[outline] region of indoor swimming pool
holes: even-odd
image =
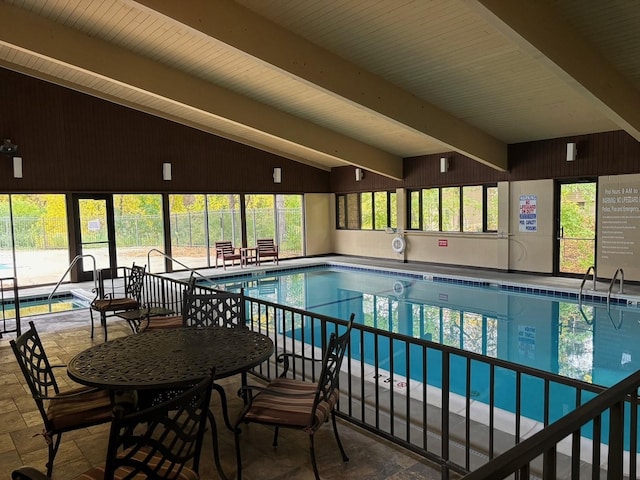
[[[469,281],[408,272],[404,273],[331,265],[323,265],[299,269],[277,269],[260,274],[238,275],[216,279],[216,283],[231,291],[238,291],[242,287],[246,296],[346,320],[351,312],[355,312],[357,321],[376,328],[427,340],[603,386],[611,386],[640,367],[640,308],[616,300],[607,308],[606,297],[598,298],[591,297],[580,305],[576,293],[499,285],[488,281]]]
[[[425,340],[601,386],[611,386],[640,368],[640,312],[636,301],[613,300],[608,308],[605,297],[591,296],[580,305],[576,292],[556,291],[484,281],[451,278],[413,272],[386,271],[340,265],[321,265],[300,269],[275,269],[266,272],[215,278],[215,284],[231,291],[243,289],[246,296],[315,313],[346,320],[351,312],[356,313],[356,321],[377,329]],[[441,374],[442,352],[436,348],[424,349],[412,344],[406,353],[405,343],[365,334],[362,338],[352,335],[351,357],[402,377],[440,388],[443,384]],[[495,395],[495,406],[507,412],[515,412],[519,401],[523,416],[542,423],[545,415],[545,382],[538,377],[524,374],[518,381],[513,370],[495,368],[496,382],[504,392],[515,392],[515,382],[521,381],[525,395],[517,400],[512,393]],[[490,402],[489,363],[473,360],[468,365],[465,357],[452,355],[450,361],[449,391],[464,397],[468,372],[473,400],[486,404]],[[558,419],[575,408],[575,388],[557,382],[550,382],[549,420]],[[310,328],[304,332],[282,330],[277,333],[310,343]],[[583,402],[594,396],[585,391]],[[322,337],[314,325],[316,339]],[[590,437],[588,427],[582,434]]]

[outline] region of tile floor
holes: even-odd
[[[440,479],[440,473],[421,458],[340,421],[338,428],[350,461],[343,464],[329,425],[318,431],[316,442],[318,464],[322,479]],[[48,455],[44,439],[38,435],[42,430],[42,420],[28,392],[9,343],[16,334],[5,334],[0,341],[0,474],[7,479],[11,470],[22,465],[32,465],[43,469]],[[272,429],[255,424],[244,427],[242,443],[243,461],[243,478],[248,480],[265,479],[313,479],[313,473],[310,461],[307,436],[299,431],[281,430],[278,449],[272,448]],[[65,363],[77,353],[103,339],[100,331],[92,341],[89,334],[89,315],[87,309],[78,311],[30,317],[23,321],[23,331],[28,328],[28,320],[33,320],[45,346],[46,352],[52,363]],[[91,467],[104,462],[109,427],[105,425],[64,434],[56,459],[53,476],[54,480],[71,479]],[[235,478],[235,451],[232,433],[225,428],[222,419],[218,418],[219,443],[224,470],[229,478]],[[201,461],[201,479],[219,479],[213,464],[211,437],[206,435]],[[232,420],[237,414],[242,404],[235,394],[239,385],[239,378],[232,378],[223,383],[228,394]],[[121,320],[110,319],[109,338],[130,334],[129,327]],[[219,412],[219,397],[212,394],[212,411]],[[64,385],[71,385],[61,368],[56,373],[63,372],[59,380]]]

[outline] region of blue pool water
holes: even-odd
[[[576,298],[561,298],[553,295],[525,294],[496,287],[480,281],[473,286],[423,279],[423,275],[386,273],[333,266],[322,266],[295,270],[276,270],[261,276],[238,276],[216,279],[216,283],[232,291],[243,288],[247,296],[347,320],[350,312],[355,312],[357,321],[381,329],[428,340],[604,386],[613,385],[640,367],[640,308],[612,303],[610,311],[603,302],[584,303],[580,309]]]
[[[50,303],[47,297],[24,297],[20,299],[20,316],[23,317],[48,313],[55,312],[67,311],[75,309],[88,308],[88,303],[70,294],[62,294],[53,296]],[[6,300],[0,303],[0,315],[3,315],[5,319],[15,318],[15,302],[12,300]]]
[[[472,285],[445,279],[425,279],[423,275],[382,272],[332,266],[294,270],[273,271],[261,276],[238,276],[216,279],[216,283],[233,292],[243,288],[247,296],[343,319],[355,312],[357,321],[381,329],[428,340],[603,386],[611,386],[640,368],[640,309],[620,303],[607,308],[606,303],[592,298],[580,308],[575,295],[558,296],[553,292],[522,293],[512,288],[502,288],[489,282],[476,282]],[[415,348],[408,353],[411,371],[407,373],[405,348],[389,344],[389,340],[381,340],[377,346],[379,368],[389,370],[392,351],[395,374],[422,381],[423,349]],[[539,422],[544,420],[543,381],[524,374],[521,380],[526,394],[522,400],[522,414]],[[574,408],[575,390],[559,384],[551,384],[550,421],[561,417]],[[471,365],[471,388],[477,401],[489,402],[489,366],[475,360]],[[451,371],[461,374],[451,375],[451,391],[465,395],[466,360],[454,355],[451,359]],[[358,345],[359,339],[352,338],[352,352],[359,352],[366,363],[375,364],[374,336],[364,336],[364,345]],[[496,368],[495,381],[509,392],[515,391],[515,375],[506,369]],[[495,400],[497,407],[514,413],[516,401],[511,395],[498,395]],[[442,382],[439,368],[428,368],[427,383],[440,388]],[[434,349],[427,349],[427,365],[441,365],[441,353]]]

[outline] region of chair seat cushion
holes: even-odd
[[[136,309],[140,308],[140,303],[136,300],[132,298],[124,297],[123,298],[105,299],[98,299],[93,302],[92,306],[95,310],[102,311],[110,311],[125,310]]]
[[[179,316],[153,317],[150,318],[148,326],[146,327],[144,331],[166,329],[181,328],[183,325],[183,318],[180,314]]]
[[[165,461],[164,465],[161,467],[158,478],[170,478],[176,480],[199,480],[199,476],[197,472],[187,467],[183,467],[178,474],[167,474],[167,468],[169,464]],[[131,467],[120,467],[115,471],[114,480],[120,480],[125,478],[135,480],[135,479],[146,480],[150,477],[143,473],[139,473],[131,477],[129,476],[134,469]],[[133,457],[134,459],[144,463],[153,469],[164,459],[157,453],[149,459],[146,451],[139,451]],[[103,480],[105,473],[105,467],[96,467],[74,478],[74,480]],[[126,451],[118,455],[121,457],[126,454]]]
[[[262,423],[286,425],[293,427],[316,427],[324,423],[337,402],[339,395],[337,388],[326,401],[321,401],[316,410],[315,420],[311,415],[317,388],[316,383],[302,381],[285,378],[277,378],[270,383],[265,390],[256,395],[249,410],[245,416],[246,420]]]
[[[110,396],[108,390],[98,390],[85,387],[81,387],[66,391],[48,402],[46,413],[54,430],[65,430],[85,425],[91,425],[108,421],[112,418],[112,405]]]

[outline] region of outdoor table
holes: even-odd
[[[244,328],[183,328],[160,330],[125,336],[93,346],[75,356],[68,364],[68,376],[80,384],[117,391],[140,390],[168,390],[187,386],[210,374],[211,368],[215,366],[215,380],[238,374],[245,375],[248,370],[267,360],[274,351],[273,341],[267,336]],[[214,437],[214,455],[217,469],[221,477],[225,478],[219,462],[217,441]]]
[[[257,263],[257,247],[240,247],[241,257],[241,266],[248,266],[249,262]]]

